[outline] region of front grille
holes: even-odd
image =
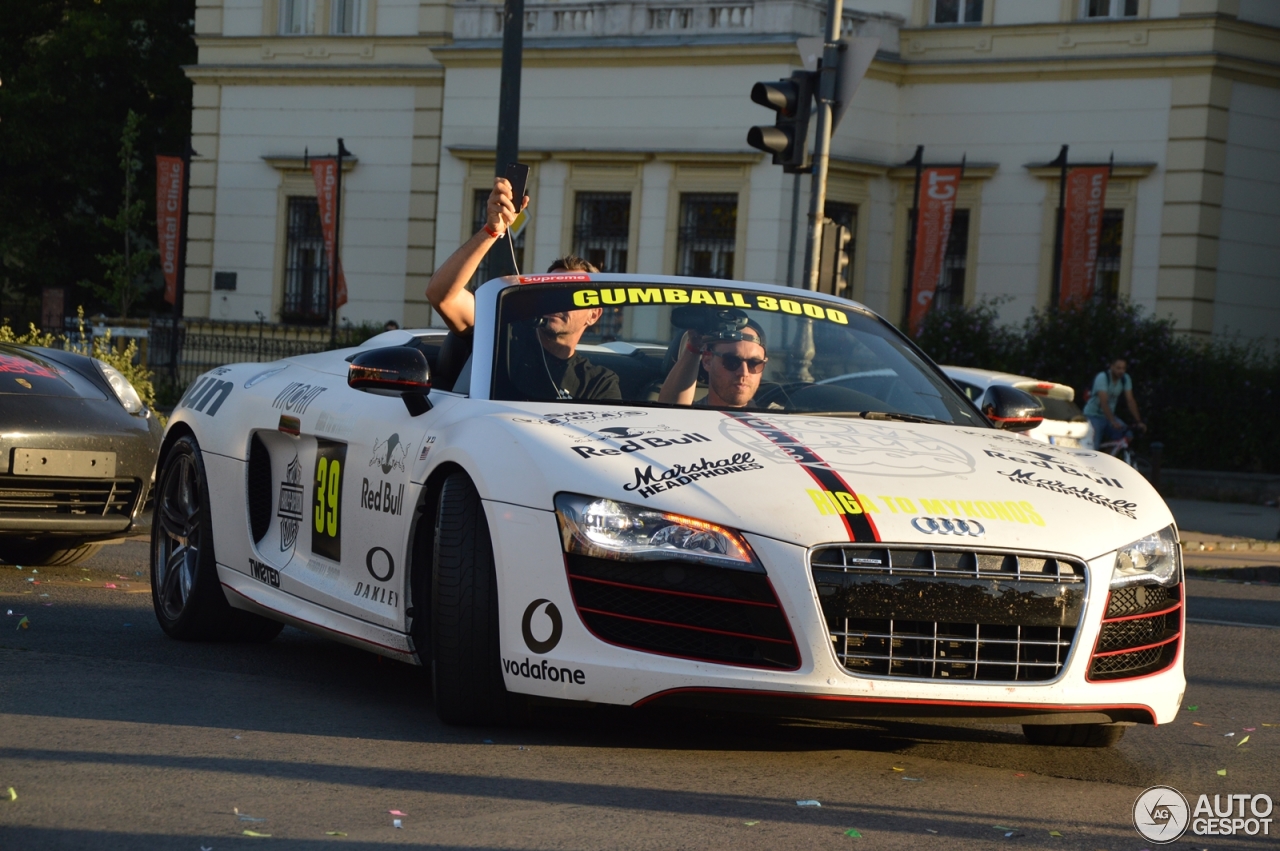
[[[632,649],[711,662],[791,671],[799,666],[799,655],[783,612],[765,574],[673,561],[623,562],[569,554],[568,561],[570,583],[578,613],[588,628],[602,640]]]
[[[1150,675],[1168,668],[1176,659],[1180,642],[1181,610],[1181,584],[1167,588],[1156,586],[1132,586],[1112,591],[1087,677],[1092,681],[1124,679]]]
[[[813,551],[811,567],[835,653],[843,666],[851,673],[901,678],[976,681],[1047,681],[1059,675],[1072,649],[1084,604],[1087,571],[1080,561],[1020,553],[830,546]]]
[[[60,516],[71,517],[130,517],[139,491],[139,481],[135,479],[86,479],[0,475],[0,515],[40,517]]]
[[[1111,592],[1105,617],[1109,619],[1141,614],[1163,610],[1178,602],[1178,587],[1168,588],[1157,586],[1129,586]]]

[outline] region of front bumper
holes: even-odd
[[[1158,673],[1134,679],[1090,681],[1089,672],[1107,604],[1111,560],[1104,558],[1085,564],[1088,574],[1101,580],[1087,582],[1080,601],[1081,612],[1068,655],[1051,678],[1040,681],[966,681],[853,673],[839,660],[803,548],[760,536],[746,536],[763,565],[794,642],[797,663],[786,667],[719,663],[627,648],[601,638],[588,622],[597,615],[583,614],[568,576],[553,513],[498,503],[486,503],[498,566],[502,657],[508,690],[562,699],[618,704],[714,705],[743,711],[857,718],[971,718],[1016,723],[1168,723],[1176,714],[1185,685],[1179,638],[1174,661]]]

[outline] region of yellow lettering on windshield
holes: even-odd
[[[632,304],[649,303],[662,303],[661,292],[658,288],[628,288],[628,303]]]
[[[591,308],[603,306],[653,304],[687,304],[762,310],[829,321],[836,324],[849,325],[849,319],[845,311],[812,302],[785,299],[759,294],[697,288],[618,287],[616,288],[582,289],[573,292],[572,299],[575,308]]]

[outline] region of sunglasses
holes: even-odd
[[[744,358],[732,353],[713,353],[712,356],[720,359],[724,368],[731,372],[737,372],[745,363],[750,374],[760,374],[768,360],[760,358]]]

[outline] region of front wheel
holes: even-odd
[[[1103,748],[1113,746],[1123,737],[1126,727],[1118,724],[1074,724],[1072,725],[1023,725],[1024,735],[1030,744],[1047,746],[1070,747]]]
[[[151,577],[153,606],[160,625],[167,635],[178,640],[216,640],[269,641],[281,631],[282,624],[229,606],[216,570],[207,482],[200,449],[193,436],[178,439],[169,452],[159,475],[151,544]]]
[[[460,725],[499,723],[508,720],[510,701],[502,676],[499,643],[497,580],[491,539],[482,504],[473,481],[464,473],[453,473],[443,484],[435,520],[430,622],[431,640],[432,687],[437,715],[446,723]]]

